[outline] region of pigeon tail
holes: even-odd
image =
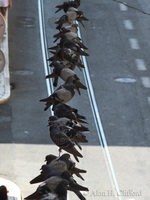
[[[39,196],[36,190],[34,193],[24,198],[24,199],[29,200],[35,200],[39,198]]]
[[[80,191],[74,191],[74,192],[78,197],[80,200],[86,200],[86,199],[82,194]]]
[[[62,24],[58,24],[56,27],[56,29],[60,30],[62,26]]]
[[[78,173],[74,174],[79,178],[81,178],[84,182],[84,178]]]
[[[54,78],[53,86],[56,87],[58,82],[58,76]]]
[[[30,181],[30,184],[33,184],[41,182],[45,180],[43,176],[41,174],[39,175]]]
[[[45,77],[46,79],[49,78],[54,78],[59,76],[57,75],[53,72],[54,73],[49,74]]]
[[[78,173],[86,173],[87,171],[82,169],[76,168],[76,167],[70,170],[70,171],[75,174]]]
[[[73,147],[69,148],[71,147],[66,148],[63,150],[67,149],[65,150],[67,151],[75,156],[83,158],[81,157],[83,157],[82,154],[80,154],[74,146]]]

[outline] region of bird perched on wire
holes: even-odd
[[[70,62],[66,60],[62,60],[64,61],[60,61],[60,64],[65,67],[70,69],[73,70],[75,69],[75,64]],[[52,64],[51,62],[52,66],[54,65]]]
[[[87,137],[79,130],[85,131],[88,131],[89,129],[83,126],[81,127],[77,127],[76,125],[76,129],[74,125],[74,128],[70,126],[69,127],[69,123],[67,126],[66,119],[68,118],[60,118],[56,120],[54,118],[56,117],[54,116],[49,117],[52,119],[50,121],[49,119],[49,124],[50,126],[51,122],[56,123],[56,124],[59,128],[59,130],[68,136],[70,140],[76,144],[79,148],[81,151],[82,149],[82,147],[78,144],[82,142],[82,143],[86,143],[89,141],[85,138]]]
[[[59,38],[61,38],[62,35],[66,35],[66,38],[71,40],[72,39],[76,37],[77,37],[77,33],[78,31],[77,26],[74,26],[78,24],[73,24],[71,25],[62,27],[57,34],[56,33],[53,37],[57,39],[54,40],[54,44]]]
[[[60,36],[64,36],[62,35],[66,36],[67,39],[72,40],[74,38],[78,37],[77,32],[73,32],[69,30],[64,27],[63,27],[58,31],[60,32],[56,34],[52,37],[56,38],[54,41],[54,43],[60,38],[62,37]],[[81,40],[81,38],[78,39]]]
[[[77,162],[79,162],[78,157],[83,157],[81,153],[79,153],[75,147],[75,145],[67,135],[61,131],[60,130],[57,124],[53,122],[51,122],[49,123],[50,129],[49,128],[50,132],[50,136],[52,140],[59,148],[64,150],[67,151],[67,152],[72,154],[75,158]]]
[[[81,49],[83,46],[82,47],[79,45],[83,44],[82,45],[84,44],[80,42],[81,43],[77,43],[74,39],[71,40],[67,39],[65,35],[63,37],[62,35],[60,42],[55,46],[48,48],[50,50],[56,50],[57,53],[58,51],[59,50],[63,48],[68,48],[74,51],[75,53],[76,51],[76,54],[84,56],[88,56],[90,55]]]
[[[76,9],[72,7],[71,6],[63,16],[61,16],[59,20],[54,23],[57,24],[58,24],[56,28],[56,29],[60,29],[63,25],[63,24],[67,24],[66,23],[72,24],[73,21],[76,20],[81,23],[84,28],[84,25],[82,21],[82,20],[86,21],[90,21],[83,15],[83,12]]]
[[[55,116],[50,116],[48,121],[51,122],[51,121],[57,124],[61,130],[61,127],[67,127],[72,128],[77,131],[88,131],[90,130],[86,127],[82,125],[78,122],[74,120],[72,120],[68,118],[64,117],[60,118],[54,115]]]
[[[47,161],[46,165],[42,165],[41,169],[41,173],[29,182],[31,183],[29,184],[33,184],[41,182],[45,180],[49,177],[54,176],[59,174],[59,176],[62,172],[67,171],[69,170],[70,174],[71,173],[70,175],[74,174],[83,180],[84,180],[80,173],[86,173],[86,170],[83,170],[75,167],[75,163],[70,159],[70,155],[68,154],[64,154],[61,156],[54,159],[50,161],[49,162],[49,158],[50,160],[52,155],[51,154],[46,156],[46,161]]]
[[[64,48],[60,49],[61,50],[55,52],[51,51],[50,52],[55,55],[51,57],[47,60],[52,61],[61,61],[66,60],[72,63],[73,64],[75,64],[81,71],[81,68],[84,68],[84,64],[83,66],[81,59],[80,58],[80,53],[78,52],[76,52],[68,48]]]
[[[77,33],[75,33],[69,30],[62,28],[61,28],[60,32],[54,35],[53,37],[57,39],[54,40],[54,44],[59,38],[61,39],[59,45],[60,46],[62,46],[65,41],[65,40],[69,40],[73,42],[75,42],[71,44],[75,44],[73,45],[78,44],[79,47],[85,49],[89,49],[81,42],[81,38],[79,37],[78,37]],[[54,48],[53,46],[52,48]]]
[[[41,184],[40,185],[34,193],[25,198],[26,199],[31,199],[35,198],[36,200],[37,196],[39,199],[39,195],[42,194],[42,195],[46,193],[53,192],[53,190],[55,194],[63,195],[61,190],[60,190],[63,183],[66,186],[65,189],[73,191],[81,200],[85,200],[84,196],[82,195],[80,191],[88,191],[88,188],[78,184],[71,176],[71,173],[68,171],[64,171],[63,173],[57,172],[55,172],[55,175],[52,175],[51,171],[50,173],[47,177],[47,179],[45,176],[45,181]],[[48,170],[51,170],[49,166],[44,166],[50,169]],[[64,192],[64,188],[62,188],[63,190],[63,194]]]
[[[54,176],[47,179],[42,183],[39,185],[35,192],[28,196],[23,199],[30,200],[32,199],[39,200],[47,199],[49,195],[50,199],[54,200],[57,199],[57,200],[61,199],[66,200],[67,194],[67,187],[69,184],[69,182],[65,179],[60,178],[56,176]]]
[[[80,123],[88,123],[84,120],[86,120],[86,117],[82,115],[79,114],[77,109],[70,106],[66,104],[64,104],[60,102],[55,102],[55,104],[53,106],[54,115],[60,118],[63,117],[65,117],[76,121]]]
[[[55,104],[56,100],[58,102],[66,103],[72,99],[75,94],[74,88],[75,90],[76,88],[76,87],[74,83],[73,82],[74,78],[75,77],[71,76],[70,77],[69,76],[64,84],[63,84],[48,97],[44,99],[39,100],[42,102],[46,102],[46,106],[44,110],[46,111],[50,106]]]
[[[64,12],[67,12],[68,8],[71,7],[78,8],[80,5],[80,0],[76,0],[72,1],[64,2],[65,3],[61,4],[54,7],[59,9],[54,12],[56,13],[60,11],[60,10],[64,10]]]
[[[75,72],[70,69],[63,66],[59,63],[54,61],[53,64],[54,68],[52,73],[46,76],[46,78],[54,78],[53,86],[57,87],[55,86],[57,86],[58,78],[59,77],[63,80],[65,81],[69,78],[68,77],[72,76],[74,77],[73,84],[75,84],[77,90],[79,94],[81,94],[80,92],[80,88],[86,90],[87,88],[86,86],[81,83],[79,78],[78,77]]]
[[[68,25],[67,25],[61,28],[59,31],[64,30],[66,30],[76,33],[78,32],[78,24],[74,23],[76,24]]]
[[[55,157],[53,160],[53,156],[54,155],[50,154],[45,157],[46,165],[49,165],[52,169],[60,172],[65,172],[63,171],[68,170],[72,173],[75,174],[75,175],[83,180],[84,180],[82,176],[81,177],[80,173],[86,173],[86,170],[81,169],[77,168],[75,162],[70,158],[70,154],[66,153],[65,153],[60,156],[61,157]]]

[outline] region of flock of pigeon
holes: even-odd
[[[24,199],[29,200],[67,200],[67,190],[74,192],[80,200],[85,200],[85,198],[81,192],[82,191],[88,191],[88,188],[77,183],[73,176],[74,175],[84,180],[81,173],[86,173],[86,170],[77,168],[75,162],[71,159],[70,154],[73,155],[77,162],[79,162],[79,158],[83,157],[79,150],[83,150],[79,143],[87,143],[88,141],[84,133],[84,132],[90,130],[81,123],[87,123],[86,118],[78,113],[78,110],[66,104],[68,102],[74,97],[76,88],[80,96],[80,89],[88,89],[80,81],[80,79],[74,71],[76,65],[79,69],[84,68],[80,57],[81,55],[88,56],[88,54],[83,50],[87,49],[81,41],[81,39],[77,35],[78,25],[73,22],[77,21],[84,26],[82,21],[88,20],[78,8],[80,5],[80,0],[76,0],[72,1],[69,1],[55,7],[58,9],[55,13],[61,10],[63,10],[65,14],[56,22],[59,33],[54,35],[55,41],[59,40],[59,43],[55,46],[48,49],[54,55],[47,60],[51,61],[50,67],[53,67],[53,72],[45,77],[48,78],[54,78],[53,86],[57,86],[59,77],[65,82],[60,86],[47,98],[41,100],[39,101],[46,102],[45,111],[51,106],[54,113],[54,115],[49,117],[48,123],[51,139],[59,148],[59,157],[51,154],[46,156],[45,159],[46,163],[42,165],[40,174],[31,180],[30,184],[40,183],[35,192]],[[62,149],[68,153],[61,154]]]

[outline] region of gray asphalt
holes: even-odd
[[[149,199],[150,176],[149,174],[150,162],[148,158],[150,154],[150,105],[147,100],[150,95],[149,88],[144,87],[141,80],[142,77],[150,77],[150,53],[149,16],[130,8],[125,11],[121,11],[118,3],[111,0],[91,1],[81,1],[80,9],[84,11],[84,15],[89,19],[89,22],[85,22],[85,29],[80,25],[83,41],[88,48],[88,52],[90,55],[87,60],[94,91],[106,138],[110,155],[119,187],[122,200],[132,199],[141,200]],[[47,125],[47,121],[50,114],[49,111],[43,112],[44,104],[38,101],[47,96],[41,48],[38,15],[38,5],[37,1],[18,1],[14,0],[12,9],[9,13],[9,49],[11,82],[14,86],[10,100],[6,103],[0,106],[0,132],[1,136],[0,143],[0,162],[1,164],[0,175],[9,179],[17,183],[21,190],[24,197],[33,192],[37,185],[32,186],[28,183],[34,176],[38,175],[40,167],[44,162],[45,155],[52,153],[58,155],[57,148],[50,139]],[[87,169],[84,182],[77,179],[78,182],[89,187],[89,193],[85,194],[87,200],[94,199],[110,200],[115,199],[113,189],[107,169],[98,137],[87,92],[82,90],[81,96],[76,93],[74,98],[68,103],[73,107],[78,108],[79,112],[87,117],[88,125],[90,132],[86,134],[89,141],[88,145],[83,145],[83,158],[77,166]],[[62,12],[55,14],[54,5],[58,4],[63,1],[52,2],[44,0],[45,19],[48,47],[53,46],[53,35],[57,33],[54,22],[64,13]],[[140,1],[125,2],[137,8],[150,12],[150,5],[148,0]],[[134,59],[143,59],[148,70],[142,71],[138,70]],[[140,48],[136,50],[132,49],[129,42],[130,37],[138,40]],[[134,30],[127,30],[124,25],[124,20],[131,20]],[[117,78],[130,78],[136,82],[116,82]],[[82,73],[77,68],[76,71],[84,84],[84,78]],[[77,199],[74,195],[72,199]]]

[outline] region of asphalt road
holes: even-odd
[[[87,60],[94,91],[106,138],[111,159],[121,195],[119,198],[125,200],[145,200],[149,199],[150,177],[149,173],[150,163],[149,159],[150,151],[150,70],[150,53],[149,16],[111,0],[103,0],[81,1],[80,10],[84,10],[84,14],[90,21],[85,23],[85,29],[80,25],[83,42],[90,50],[87,51],[90,55]],[[40,39],[38,11],[38,0],[26,1],[20,0],[19,2],[14,0],[12,9],[9,13],[9,49],[11,82],[14,86],[10,100],[6,103],[0,106],[0,160],[1,166],[0,171],[0,175],[13,181],[20,187],[23,197],[33,192],[37,185],[32,186],[28,183],[34,176],[38,175],[40,167],[44,162],[45,155],[52,153],[58,155],[57,148],[50,139],[47,125],[47,121],[50,114],[49,111],[43,112],[44,104],[38,101],[47,96]],[[88,200],[94,199],[111,200],[115,199],[113,188],[98,137],[92,112],[86,91],[81,91],[81,97],[76,93],[74,98],[68,104],[79,109],[79,112],[87,117],[88,125],[90,132],[86,134],[89,141],[88,145],[83,145],[83,158],[77,166],[87,169],[84,182],[76,180],[89,188],[89,193],[84,194]],[[62,12],[55,14],[54,4],[55,5],[63,1],[52,1],[44,0],[45,19],[48,47],[53,46],[53,35],[57,33],[54,22],[63,14]],[[137,0],[130,1],[124,0],[127,4],[150,13],[150,4],[148,0],[141,1]],[[84,84],[84,78],[82,73],[77,68],[76,71]],[[72,199],[77,199],[74,195]]]

